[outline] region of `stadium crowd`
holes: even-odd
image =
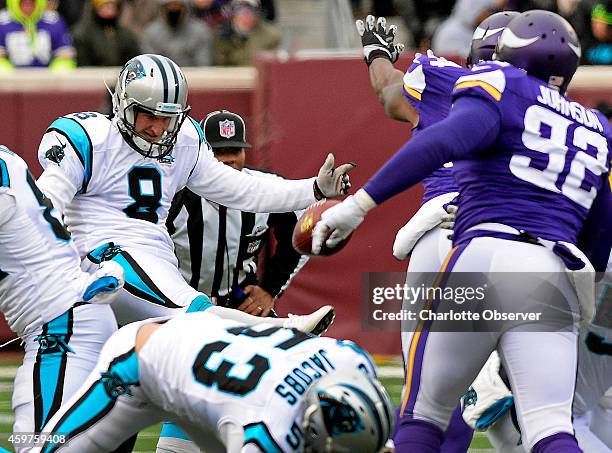
[[[376,16],[401,16],[407,32],[405,40],[407,47],[413,47],[424,51],[430,48],[437,54],[457,55],[464,58],[468,55],[470,39],[474,28],[489,15],[502,10],[522,12],[533,9],[542,9],[555,12],[569,21],[580,38],[583,51],[581,65],[607,65],[612,63],[612,2],[605,0],[427,0],[389,0],[372,2],[371,7],[362,0],[351,0],[355,17],[364,17],[368,12]]]
[[[15,67],[48,66],[52,69],[63,70],[79,66],[119,66],[132,57],[141,53],[157,53],[167,56],[183,66],[242,66],[251,65],[254,51],[279,49],[283,43],[276,6],[272,0],[2,0],[0,22],[0,70],[9,71]],[[403,22],[403,37],[407,48],[424,51],[430,48],[438,54],[467,57],[471,35],[475,26],[491,14],[504,10],[521,12],[530,9],[543,9],[556,12],[568,20],[580,36],[583,50],[581,64],[594,65],[612,64],[612,2],[608,0],[400,0],[372,1],[350,0],[353,14],[356,19],[371,13],[377,16],[400,16]]]

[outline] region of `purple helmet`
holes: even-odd
[[[471,43],[470,51],[466,62],[468,67],[477,64],[481,61],[487,61],[492,59],[499,38],[504,29],[512,19],[520,15],[518,12],[510,11],[504,11],[493,14],[480,23],[474,32]]]
[[[538,10],[531,10],[521,14],[511,21],[502,33],[498,41],[495,58],[523,69],[530,75],[560,88],[561,92],[565,92],[578,66],[581,54],[580,42],[573,28],[564,18],[550,11]]]

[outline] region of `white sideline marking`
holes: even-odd
[[[0,366],[0,378],[15,378],[15,377],[18,367],[14,367]]]
[[[11,413],[0,413],[0,424],[13,424],[15,419],[14,420],[14,415]],[[1,434],[5,434],[7,433],[3,433]]]
[[[377,366],[378,374],[378,378],[404,378],[404,371],[402,367],[394,366]]]

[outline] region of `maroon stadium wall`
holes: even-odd
[[[255,145],[248,157],[251,164],[268,168],[290,178],[310,177],[316,173],[328,152],[333,152],[338,162],[355,161],[359,166],[350,174],[354,189],[361,186],[380,165],[410,137],[410,130],[406,124],[388,120],[371,91],[367,70],[360,58],[306,58],[281,62],[264,56],[258,63],[257,72],[244,68],[187,70],[193,116],[198,119],[211,110],[226,108],[242,114],[247,122],[249,140]],[[334,336],[353,339],[374,353],[395,354],[400,352],[398,333],[367,332],[362,328],[360,284],[363,272],[403,272],[407,264],[396,261],[390,254],[395,233],[418,208],[422,189],[417,187],[397,197],[376,210],[357,231],[346,248],[337,255],[325,258],[312,258],[298,275],[277,305],[280,313],[302,313],[324,304],[334,304],[337,310],[336,320],[329,333]],[[1,142],[10,146],[26,159],[37,175],[41,172],[36,157],[39,140],[45,129],[58,115],[78,111],[99,110],[108,99],[99,74],[112,81],[117,70],[99,71],[80,70],[67,78],[47,80],[38,73],[0,84],[0,114],[3,122]],[[612,101],[612,69],[593,68],[579,72],[570,95],[589,106],[603,100]],[[11,332],[3,325],[0,336],[8,338]],[[404,57],[399,67],[408,65],[412,59]]]

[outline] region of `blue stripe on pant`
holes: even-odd
[[[63,434],[68,441],[94,424],[111,411],[120,395],[130,392],[129,386],[139,384],[139,366],[136,351],[132,349],[126,353],[114,359],[110,364],[107,372],[101,374],[101,378],[93,383],[78,401],[73,404],[52,428],[55,434]],[[42,448],[42,453],[50,453],[55,451],[64,444],[47,443]]]
[[[87,257],[92,263],[97,264],[104,261],[115,261],[124,269],[125,277],[124,289],[129,293],[139,298],[155,304],[165,306],[169,308],[181,308],[163,293],[145,271],[132,256],[121,247],[111,242],[100,245],[89,253]]]
[[[34,340],[40,342],[33,371],[34,413],[35,431],[39,432],[52,415],[58,410],[62,403],[64,382],[68,353],[73,353],[68,344],[73,331],[73,308],[42,326],[42,333]]]
[[[184,432],[183,430],[171,421],[164,421],[160,434],[159,438],[176,438],[189,441],[191,440]]]

